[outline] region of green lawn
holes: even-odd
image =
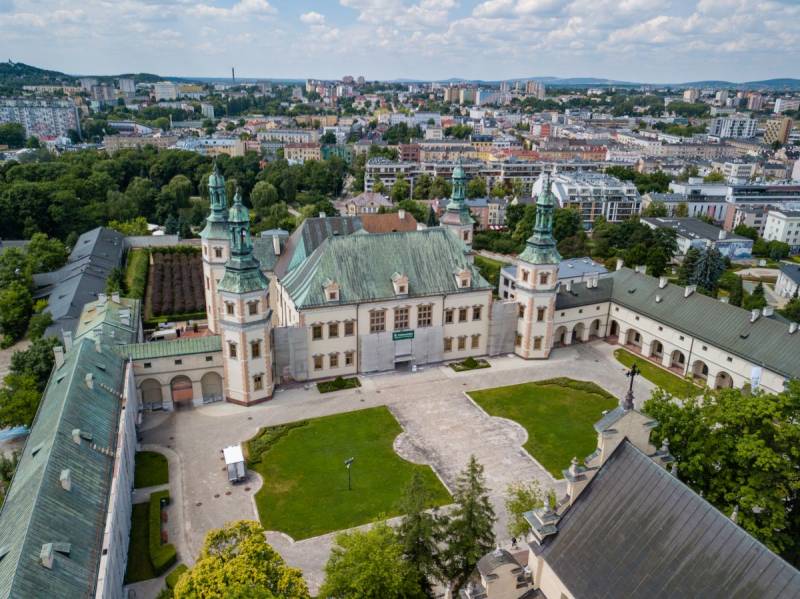
[[[403,430],[386,407],[378,407],[264,429],[247,443],[248,465],[263,477],[264,485],[255,497],[261,521],[267,530],[281,531],[298,540],[375,521],[380,518],[398,515],[397,504],[414,471],[421,471],[433,495],[435,506],[450,503],[450,495],[429,467],[408,463],[393,451],[393,441]],[[355,458],[352,468],[352,491],[348,491],[348,477],[344,462],[351,457]]]
[[[148,542],[148,524],[149,502],[134,504],[132,508],[132,521],[127,566],[125,577],[126,584],[154,578],[155,574],[151,563]]]
[[[165,456],[156,452],[137,452],[135,458],[135,473],[134,488],[141,488],[164,484],[168,483],[169,479],[168,468],[168,463]]]
[[[132,249],[128,255],[125,276],[126,297],[141,299],[144,298],[146,284],[149,265],[149,252],[144,249]]]
[[[498,285],[501,269],[506,263],[491,259],[481,255],[476,254],[474,257],[474,264],[479,270],[484,279],[486,279],[496,290]]]
[[[629,369],[635,362],[640,370],[642,376],[656,385],[662,388],[673,396],[684,398],[696,395],[700,393],[701,389],[687,380],[654,364],[650,361],[644,358],[637,356],[626,350],[621,348],[614,351],[614,355],[619,362]]]
[[[528,440],[524,447],[534,458],[556,478],[562,478],[562,470],[568,467],[573,456],[582,459],[594,451],[597,445],[593,424],[601,418],[603,411],[612,409],[619,404],[616,398],[595,384],[563,378],[547,380],[469,392],[470,397],[491,415],[510,419],[522,425],[528,431]]]

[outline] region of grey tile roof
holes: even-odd
[[[599,279],[597,288],[587,289],[585,283],[575,283],[570,293],[562,288],[557,295],[556,309],[577,307],[610,300],[719,348],[786,377],[800,378],[800,331],[790,335],[789,327],[774,319],[761,317],[750,323],[750,312],[696,292],[684,298],[684,288],[673,284],[660,289],[656,278],[641,274],[626,268],[622,269]],[[660,303],[654,300],[660,295]]]
[[[330,238],[302,263],[283,278],[281,283],[292,298],[298,309],[332,304],[326,301],[324,287],[327,280],[335,281],[340,287],[340,304],[395,299],[392,277],[395,272],[408,275],[408,297],[461,293],[492,288],[481,276],[477,268],[467,260],[463,244],[451,231],[438,227],[418,231],[377,234],[360,234]],[[456,272],[462,269],[470,270],[473,286],[463,289],[456,285]]]
[[[559,522],[558,533],[546,539],[542,548],[535,548],[575,598],[611,599],[638,597],[652,599],[686,597],[702,597],[706,599],[787,599],[800,597],[800,572],[764,546],[626,440],[617,448]]]
[[[800,264],[793,264],[785,262],[780,264],[780,271],[787,277],[796,283],[800,283]]]
[[[644,217],[640,219],[654,228],[662,228],[675,230],[678,235],[685,238],[711,240],[715,242],[720,241],[719,236],[723,229],[696,218],[662,217]],[[722,241],[734,240],[739,241],[747,241],[749,238],[726,232],[726,237]]]

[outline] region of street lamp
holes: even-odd
[[[352,458],[347,459],[344,463],[348,473],[348,489],[350,492],[351,488],[351,468],[352,464],[354,461],[354,457],[350,457]]]
[[[628,391],[623,402],[622,406],[624,410],[629,410],[633,409],[634,405],[633,385],[635,376],[639,375],[641,372],[636,363],[634,363],[631,368],[626,374],[626,377],[630,378],[630,382]]]

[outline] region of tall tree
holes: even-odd
[[[5,348],[22,337],[27,329],[33,308],[33,301],[30,290],[21,283],[14,281],[0,291],[0,332],[3,336],[2,343]]]
[[[574,209],[568,209],[556,208],[553,217],[553,235],[557,242],[576,235],[582,230],[582,224],[580,212]]]
[[[3,385],[0,389],[0,428],[20,426],[30,426],[34,418],[41,396],[41,392],[34,377],[30,375],[10,373],[4,378]]]
[[[67,252],[65,246],[60,240],[49,238],[45,233],[37,233],[32,236],[29,244],[26,249],[30,263],[30,270],[37,273],[53,271],[59,268],[65,264],[67,259]]]
[[[762,282],[759,282],[754,289],[752,294],[747,295],[742,302],[742,307],[749,310],[764,308],[767,304],[764,287]]]
[[[397,203],[410,198],[410,185],[403,175],[399,175],[391,189],[390,195],[393,202]]]
[[[692,246],[687,251],[683,261],[678,270],[678,284],[683,285],[690,285],[695,283],[695,274],[696,266],[700,256],[700,251]]]
[[[426,595],[419,583],[417,573],[409,561],[404,558],[403,549],[394,532],[385,522],[379,522],[366,531],[345,532],[336,536],[336,544],[333,548],[325,568],[325,581],[320,590],[320,597],[343,598],[382,599],[390,597],[401,599],[424,598]]]
[[[443,555],[444,573],[450,584],[457,588],[465,582],[481,558],[494,548],[495,537],[493,530],[495,514],[486,489],[482,466],[472,454],[465,470],[461,473],[457,481],[454,496],[455,507],[452,511],[445,532],[447,547]]]
[[[259,219],[264,219],[267,215],[270,208],[279,202],[279,197],[278,192],[274,185],[266,181],[258,181],[254,186],[250,195],[250,200],[256,214]]]
[[[487,190],[485,178],[477,176],[469,180],[466,187],[466,194],[467,198],[481,198],[487,196]]]
[[[528,522],[524,517],[524,513],[544,505],[544,495],[537,481],[532,481],[528,482],[519,482],[509,485],[506,491],[506,498],[505,502],[506,508],[509,514],[508,533],[513,537],[519,538],[525,536],[530,530],[530,526]]]
[[[675,216],[680,218],[684,218],[688,217],[688,204],[685,202],[680,202],[676,207],[675,212]]]
[[[744,295],[744,291],[742,278],[737,275],[732,283],[729,292],[729,303],[732,305],[741,307],[743,303]]]
[[[237,521],[226,524],[224,528],[211,530],[207,533],[199,559],[191,569],[181,576],[174,590],[175,599],[246,597],[250,596],[300,599],[308,599],[310,595],[299,569],[287,567],[282,558],[266,541],[263,529],[259,523],[251,521]],[[264,595],[264,590],[270,594]]]
[[[693,282],[698,285],[698,289],[702,292],[709,295],[715,295],[718,287],[718,282],[725,269],[725,263],[724,258],[716,248],[710,246],[701,252],[696,263]]]

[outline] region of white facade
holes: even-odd
[[[72,100],[13,98],[0,99],[0,124],[11,123],[19,123],[23,125],[28,136],[47,137],[65,137],[71,129],[80,132],[80,121],[76,105]]]
[[[800,212],[794,211],[788,211],[770,210],[767,215],[766,221],[764,227],[763,238],[768,241],[778,241],[789,244],[791,251],[795,252],[800,250]]]
[[[586,228],[591,228],[596,218],[603,217],[610,222],[620,222],[639,214],[641,210],[641,197],[636,187],[632,182],[622,181],[611,176],[598,173],[581,172],[571,173],[558,172],[552,176],[552,190],[561,208],[573,208],[581,213],[583,223]],[[544,178],[540,176],[533,187],[534,196],[541,192]]]
[[[730,117],[723,117],[715,118],[711,123],[709,127],[709,135],[722,138],[751,138],[756,135],[757,125],[757,120],[746,117],[738,117],[732,116]]]
[[[154,97],[157,102],[164,100],[175,100],[178,96],[178,92],[179,90],[178,85],[170,82],[159,82],[154,84],[153,89]]]

